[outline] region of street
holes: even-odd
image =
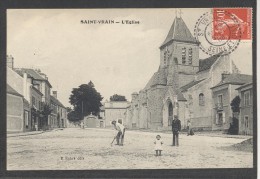
[[[180,147],[172,147],[172,135],[164,133],[145,132],[137,131],[126,131],[125,138],[125,142],[124,146],[110,145],[116,132],[115,130],[107,129],[89,129],[67,128],[62,130],[56,130],[35,135],[11,137],[7,137],[7,170],[73,170],[96,169],[168,169],[191,168],[249,168],[253,167],[253,153],[248,151],[230,150],[226,149],[231,145],[239,143],[247,139],[245,138],[228,138],[223,136],[217,137],[213,137],[202,135],[186,136],[185,134],[181,134],[179,139]],[[164,142],[163,147],[162,156],[155,157],[154,145],[154,141],[157,134],[161,135]]]

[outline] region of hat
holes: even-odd
[[[160,135],[156,135],[156,139],[158,137],[162,138],[161,137]]]
[[[115,124],[116,122],[114,119],[111,123],[111,124]]]

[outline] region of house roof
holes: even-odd
[[[24,96],[22,95],[15,90],[9,85],[7,83],[7,87],[6,90],[8,94],[11,94],[22,97]]]
[[[185,91],[199,83],[204,80],[206,79],[202,79],[200,80],[195,80],[185,85],[180,88],[182,90],[180,91]]]
[[[166,38],[163,43],[160,47],[162,47],[166,44],[172,40],[174,40],[184,42],[199,43],[193,36],[190,31],[181,17],[176,17],[170,29]]]
[[[144,89],[145,90],[146,90],[155,85],[166,85],[167,83],[167,78],[166,73],[164,69],[159,69],[158,72],[154,73],[154,75],[152,77],[148,82]]]
[[[15,70],[18,74],[22,76],[24,73],[27,73],[29,77],[31,77],[36,80],[42,81],[46,81],[49,86],[52,87],[48,80],[48,79],[43,78],[40,74],[33,69],[23,68],[18,68],[20,69],[15,69]]]
[[[53,103],[57,104],[57,105],[62,107],[65,108],[66,108],[58,99],[51,95],[51,101],[53,101]]]
[[[240,89],[244,88],[253,84],[254,83],[250,82],[248,83],[244,83],[246,84],[239,86],[241,87],[236,88],[236,90],[240,90]]]
[[[222,85],[229,84],[238,85],[242,85],[249,82],[252,82],[252,75],[241,74],[237,74],[236,73],[232,74],[227,74],[225,78],[219,83],[215,86],[211,88],[215,88]]]
[[[204,71],[210,69],[212,65],[216,62],[221,55],[223,53],[218,53],[220,54],[217,54],[205,59],[200,59],[199,62],[199,70],[198,72]]]

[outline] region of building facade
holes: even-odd
[[[112,126],[111,123],[114,119],[115,120],[121,119],[124,125],[126,122],[126,110],[129,105],[129,102],[127,101],[109,101],[104,103],[105,115],[105,127],[110,127]]]
[[[240,100],[240,105],[239,124],[239,134],[246,135],[253,135],[253,122],[254,118],[255,120],[257,119],[256,116],[253,116],[253,84],[251,83],[247,83],[237,88],[241,101]]]
[[[30,109],[28,101],[20,94],[9,85],[7,84],[7,109],[7,132],[22,132],[27,131],[29,130],[29,126],[30,120],[29,122]]]
[[[233,117],[235,117],[230,104],[235,97],[238,96],[238,91],[235,89],[246,83],[248,83],[248,81],[252,81],[252,77],[251,75],[239,74],[222,74],[222,79],[220,83],[215,86],[210,89],[212,89],[213,107],[213,115],[214,119],[213,121],[212,128],[217,130],[221,129],[222,130],[228,130],[230,126],[233,122]]]

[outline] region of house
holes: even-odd
[[[42,110],[43,105],[42,101],[42,97],[43,95],[38,89],[38,88],[32,85],[31,88],[31,99],[30,103],[31,113],[31,130],[36,130],[36,131],[43,128],[43,123],[40,113]]]
[[[27,87],[25,91],[27,98],[28,96],[28,101],[32,101],[31,96],[31,90],[33,85],[34,89],[34,90],[38,90],[41,94],[41,100],[42,104],[38,106],[41,107],[44,105],[50,105],[51,100],[50,99],[50,92],[52,87],[49,81],[47,76],[39,70],[36,70],[28,68],[14,68],[14,71],[21,76],[22,76],[25,78],[27,78],[27,82],[29,80]],[[40,129],[44,127],[50,126],[50,115],[47,122],[43,121],[44,120],[39,121],[38,128]],[[36,102],[39,103],[39,100]]]
[[[123,123],[124,124],[126,120],[126,110],[129,104],[129,102],[127,101],[109,101],[104,103],[105,115],[105,126],[107,127],[111,127],[111,123],[114,119],[115,120],[121,119]]]
[[[15,90],[9,85],[7,83],[7,90],[6,88],[7,94],[7,132],[23,132],[29,130],[29,119],[30,111],[29,102],[19,93]]]
[[[57,95],[57,91],[53,91],[53,95],[51,95],[51,107],[52,111],[50,117],[50,128],[63,128],[67,127],[67,110],[65,106],[58,100]]]
[[[212,129],[215,130],[228,130],[230,126],[230,122],[232,125],[234,115],[230,105],[233,99],[237,96],[238,96],[238,92],[236,89],[242,85],[251,81],[252,81],[252,77],[251,75],[239,74],[222,74],[222,78],[221,82],[211,88],[212,90],[213,106],[213,115],[214,119],[212,125]],[[236,121],[235,124],[239,124]],[[238,128],[238,125],[234,127]]]
[[[249,82],[237,88],[241,101],[240,100],[240,105],[239,124],[239,134],[246,135],[253,135],[253,120],[257,120],[257,116],[253,116],[253,86],[252,82]]]

